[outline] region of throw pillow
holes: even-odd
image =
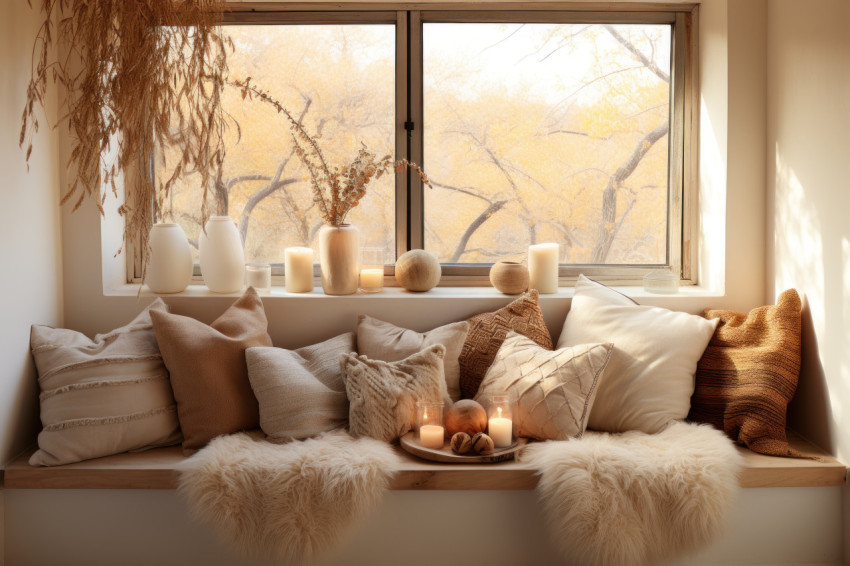
[[[597,396],[589,417],[588,428],[607,432],[642,431],[651,435],[661,431],[673,421],[685,418],[689,411],[697,363],[711,338],[717,323],[698,316],[657,307],[639,305],[626,296],[580,275],[558,343],[558,348],[598,342],[612,342],[615,346],[611,359],[601,379]]]
[[[703,316],[720,322],[697,367],[695,391],[691,401],[690,419],[711,424],[723,431],[733,440],[763,454],[782,456],[802,456],[788,446],[786,434],[786,416],[787,406],[796,390],[801,365],[801,300],[796,291],[792,289],[781,293],[775,306],[765,306],[751,310],[748,314],[725,310],[706,310]]]
[[[340,356],[355,351],[355,333],[347,333],[317,344],[294,350],[270,347],[254,347],[246,349],[246,359],[250,383],[259,405],[259,417],[261,429],[273,440],[302,439],[345,426],[348,419],[348,402],[339,362]]]
[[[162,299],[157,299],[130,323],[105,334],[99,334],[92,340],[77,331],[34,325],[31,331],[31,347],[38,374],[41,414],[43,429],[38,436],[38,449],[29,460],[31,465],[60,465],[122,452],[179,443],[180,435],[174,400],[151,323],[151,312],[164,313],[168,309]]]
[[[503,308],[493,312],[479,314],[469,319],[470,329],[460,355],[460,387],[463,398],[473,398],[477,392],[481,382],[493,361],[509,330],[513,330],[530,338],[544,348],[551,350],[553,343],[538,303],[538,290],[532,289]]]
[[[184,437],[183,447],[186,452],[203,447],[216,436],[259,427],[258,404],[249,383],[245,358],[245,349],[254,346],[271,346],[272,342],[267,332],[267,321],[261,300],[252,286],[217,319],[209,325],[185,316],[156,311],[152,313],[152,320],[163,359],[170,373],[180,423]]]
[[[445,378],[449,395],[452,401],[460,400],[460,391],[459,378],[460,374],[459,357],[469,330],[469,323],[464,321],[448,324],[423,333],[399,327],[365,315],[360,315],[357,327],[357,351],[371,359],[391,362],[401,360],[434,344],[442,344],[447,348],[444,362]]]
[[[596,395],[598,381],[611,355],[613,344],[587,344],[550,351],[541,347],[534,341],[520,334],[510,331],[481,384],[475,399],[484,405],[490,395],[509,394],[513,400],[513,427],[515,436],[546,440],[565,440],[581,437],[587,425],[587,420]]]
[[[387,362],[370,359],[363,355],[349,354],[341,356],[339,361],[342,369],[347,393],[350,404],[349,419],[350,432],[355,436],[366,436],[389,442],[395,441],[415,426],[415,407],[418,400],[436,402],[444,401],[445,385],[443,363],[446,347],[437,344],[397,362]]]

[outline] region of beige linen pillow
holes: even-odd
[[[39,377],[41,416],[43,428],[38,437],[39,448],[30,458],[30,465],[60,465],[122,452],[179,443],[180,434],[175,405],[168,379],[168,373],[162,361],[151,322],[151,312],[166,312],[167,308],[162,299],[157,299],[127,325],[90,339],[77,331],[34,325],[31,331],[31,346]]]
[[[267,332],[267,321],[261,300],[253,288],[249,289],[210,326],[188,317],[163,312],[152,312],[152,320],[163,359],[171,374],[171,382],[177,404],[178,415],[184,438],[183,447],[186,452],[201,448],[216,436],[259,427],[258,403],[250,387],[245,359],[245,349],[254,346],[271,346],[272,342]]]
[[[600,342],[612,342],[615,346],[611,359],[601,379],[597,396],[589,418],[588,428],[608,432],[640,431],[650,434],[660,432],[673,421],[683,419],[688,415],[697,364],[712,336],[717,323],[698,316],[657,307],[639,305],[629,298],[581,275],[576,285],[574,295],[557,347]]]
[[[348,402],[339,362],[340,356],[355,351],[355,334],[350,332],[323,342],[295,350],[270,347],[254,347],[246,349],[246,358],[250,383],[259,404],[260,427],[272,440],[303,439],[344,426],[348,420]]]
[[[349,417],[350,432],[355,436],[366,436],[389,442],[396,440],[415,427],[415,405],[417,401],[439,402],[444,400],[445,386],[443,363],[445,347],[438,344],[398,362],[387,362],[370,359],[363,355],[347,354],[339,358],[350,404]]]
[[[452,323],[421,333],[407,329],[364,315],[360,315],[357,327],[357,351],[371,359],[392,362],[401,360],[432,345],[441,344],[447,348],[444,361],[445,377],[448,393],[452,401],[460,400],[460,391],[459,378],[460,374],[459,357],[469,330],[469,323],[465,321]]]
[[[544,349],[532,340],[520,334],[510,331],[481,384],[475,400],[485,405],[489,396],[509,393],[513,400],[513,423],[515,436],[546,440],[564,440],[582,437],[595,398],[599,379],[611,356],[613,344],[587,344],[553,350]]]

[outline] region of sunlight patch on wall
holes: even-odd
[[[725,290],[725,257],[726,235],[725,216],[726,194],[726,164],[721,146],[711,119],[711,115],[705,98],[701,96],[700,109],[700,163],[699,204],[700,223],[699,230],[699,283],[713,290]]]

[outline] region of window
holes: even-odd
[[[689,10],[677,12],[496,11],[476,10],[230,13],[228,23],[236,48],[230,63],[232,78],[249,78],[276,97],[315,134],[332,162],[349,161],[363,142],[379,156],[387,153],[421,163],[434,185],[424,188],[416,175],[402,174],[373,183],[349,220],[361,230],[362,246],[384,248],[389,274],[395,258],[408,249],[424,248],[441,259],[445,282],[484,282],[491,263],[503,258],[519,259],[531,243],[559,242],[562,278],[583,272],[611,280],[636,280],[651,268],[668,268],[689,280],[690,222],[686,211],[694,211],[691,158],[686,141],[695,135],[690,121],[693,79]],[[272,262],[280,274],[284,248],[298,244],[316,248],[321,219],[314,208],[306,173],[292,150],[287,121],[259,102],[243,101],[236,89],[226,93],[225,107],[233,119],[228,135],[224,183],[214,192],[215,213],[231,215],[244,235],[247,261]],[[195,215],[201,196],[189,177],[173,192],[171,214],[194,242],[201,228]]]

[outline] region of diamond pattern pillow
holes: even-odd
[[[350,404],[349,417],[350,432],[355,436],[367,436],[391,443],[414,428],[415,422],[415,405],[418,400],[437,402],[444,401],[446,397],[443,364],[446,349],[443,345],[437,344],[397,362],[383,362],[352,353],[340,356],[340,363]]]
[[[553,343],[538,303],[538,290],[532,289],[503,308],[493,312],[479,314],[469,319],[470,328],[459,359],[460,367],[460,388],[462,398],[472,398],[476,395],[480,384],[502,344],[507,334],[511,330],[528,337],[544,348],[551,350]]]
[[[599,380],[611,356],[613,344],[588,344],[562,348],[554,351],[544,349],[531,339],[512,331],[507,336],[482,382],[475,400],[485,405],[489,396],[508,393],[513,399],[513,423],[515,436],[546,440],[564,440],[581,437],[586,428],[590,410],[595,398]]]

